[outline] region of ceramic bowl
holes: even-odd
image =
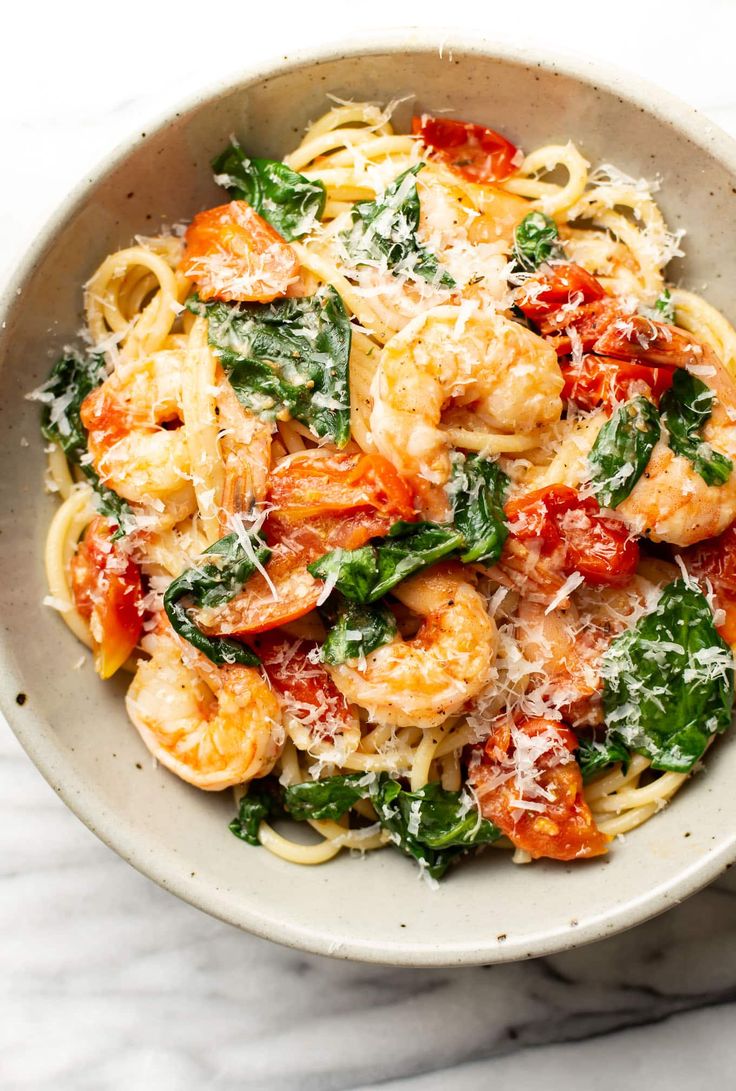
[[[608,859],[570,866],[549,862],[515,868],[506,853],[491,850],[453,871],[437,892],[417,880],[417,870],[399,854],[386,851],[355,860],[345,855],[320,868],[298,868],[237,840],[226,829],[234,809],[231,793],[203,794],[154,765],[123,711],[123,683],[100,683],[89,665],[74,670],[83,651],[58,617],[46,607],[41,547],[56,502],[43,492],[44,453],[38,430],[38,407],[23,396],[47,375],[51,358],[80,326],[81,286],[105,255],[164,222],[174,223],[223,198],[211,179],[209,161],[234,131],[253,153],[280,157],[294,145],[305,123],[330,107],[326,95],[381,101],[417,96],[398,109],[398,126],[406,125],[413,107],[488,123],[525,147],[573,139],[591,161],[612,161],[634,176],[662,176],[661,205],[671,226],[687,226],[687,257],[673,275],[687,286],[707,289],[708,299],[734,319],[731,285],[736,277],[736,145],[694,111],[629,75],[605,74],[589,63],[540,58],[480,41],[433,37],[404,33],[264,65],[234,85],[211,89],[121,148],[72,194],[34,245],[6,294],[0,341],[0,538],[1,684],[2,708],[31,759],[72,810],[107,844],[160,885],[211,914],[263,937],[315,952],[386,963],[426,966],[499,962],[553,952],[621,931],[671,906],[704,885],[736,858],[736,745],[726,737],[708,757],[707,771],[679,794],[671,807],[613,847]]]

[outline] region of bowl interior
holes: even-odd
[[[630,80],[596,79],[584,65],[561,68],[467,44],[439,52],[435,46],[395,43],[288,64],[197,102],[118,155],[59,216],[10,291],[0,343],[0,443],[2,450],[0,544],[2,635],[1,686],[5,709],[21,740],[48,780],[90,827],[145,873],[207,911],[270,938],[324,953],[416,965],[498,961],[561,949],[631,925],[693,891],[736,855],[734,844],[736,750],[725,741],[708,760],[708,772],[683,790],[672,807],[615,846],[607,860],[573,866],[545,863],[517,869],[501,851],[490,851],[453,872],[438,892],[428,889],[408,862],[389,851],[354,860],[345,855],[319,869],[298,868],[238,842],[226,829],[233,809],[231,794],[202,794],[154,765],[123,711],[123,684],[97,681],[88,658],[58,617],[44,605],[43,541],[56,502],[43,492],[44,454],[38,430],[38,407],[23,396],[44,379],[59,348],[74,338],[81,321],[81,286],[105,255],[165,223],[174,223],[223,198],[211,179],[208,162],[234,132],[251,152],[281,157],[297,142],[304,124],[329,108],[328,92],[345,99],[407,99],[395,111],[399,127],[407,127],[411,111],[444,112],[496,126],[525,148],[573,139],[592,163],[611,161],[634,176],[662,176],[661,205],[672,227],[687,226],[686,255],[675,274],[728,313],[736,258],[736,223],[730,214],[736,190],[732,153],[722,136],[699,124],[693,112],[645,91],[631,98]]]

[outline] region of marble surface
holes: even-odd
[[[731,1032],[736,1000],[736,873],[728,874],[682,906],[626,935],[575,952],[523,964],[476,970],[396,970],[343,963],[293,952],[239,933],[165,894],[103,847],[62,805],[32,766],[4,724],[0,728],[0,1084],[3,1088],[108,1089],[362,1089],[379,1085],[392,1091],[467,1091],[484,1086],[615,1089],[646,1080],[649,1090],[730,1086],[736,1057],[736,1039]],[[158,5],[133,1],[120,7],[74,2],[54,7],[18,5],[3,16],[4,57],[0,72],[0,116],[4,149],[0,191],[0,265],[8,268],[61,197],[107,150],[183,95],[261,57],[397,22],[397,4],[375,0],[364,13],[328,0],[319,7],[288,5],[289,13],[256,14],[254,4],[232,5],[201,32],[193,29],[201,9],[197,4]],[[528,45],[578,52],[642,73],[701,108],[706,115],[736,135],[736,94],[732,81],[732,45],[736,29],[736,6],[728,0],[646,5],[628,0],[587,10],[578,3],[527,0],[523,9],[458,1],[451,8],[456,25]],[[425,26],[447,26],[447,5],[425,0],[420,13]]]

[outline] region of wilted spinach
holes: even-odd
[[[729,479],[733,466],[730,459],[714,449],[702,439],[701,430],[710,418],[716,395],[706,384],[685,369],[675,369],[671,388],[663,394],[660,403],[660,410],[669,434],[669,446],[677,454],[685,457],[692,462],[695,470],[709,486],[722,485]]]
[[[560,242],[557,225],[552,218],[541,212],[534,211],[527,214],[514,230],[513,260],[517,269],[527,272],[535,271],[541,264],[552,259],[564,258],[564,251]]]
[[[321,657],[324,662],[334,665],[365,656],[379,647],[392,641],[397,632],[396,620],[390,609],[383,604],[362,605],[342,599],[337,603],[333,602],[336,596],[332,596],[324,612],[326,622],[330,626],[321,650]]]
[[[616,408],[609,421],[600,430],[588,458],[590,477],[594,493],[603,507],[615,508],[630,494],[648,464],[652,451],[660,436],[661,428],[657,410],[653,403],[641,395]]]
[[[460,555],[460,560],[466,563],[479,562],[490,566],[499,559],[508,534],[508,528],[504,513],[503,503],[509,480],[496,461],[476,455],[463,456],[457,453],[453,460],[453,472],[448,490],[453,506],[453,518],[455,526],[462,534],[464,539],[464,550]]]
[[[576,754],[581,770],[584,781],[588,781],[610,766],[617,762],[627,763],[630,759],[631,755],[627,747],[619,740],[614,737],[603,739],[581,739]]]

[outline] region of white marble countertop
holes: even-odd
[[[167,895],[100,844],[54,796],[5,726],[0,725],[0,1084],[3,1088],[106,1089],[357,1089],[377,1086],[405,1091],[467,1091],[492,1084],[513,1091],[537,1086],[608,1091],[645,1081],[649,1090],[730,1086],[736,1058],[736,1038],[731,1031],[736,995],[736,879],[729,875],[669,914],[620,937],[574,952],[525,964],[473,970],[394,970],[339,962],[289,951],[237,932]],[[0,117],[4,147],[0,210],[0,264],[8,268],[65,192],[111,147],[196,87],[266,57],[358,31],[396,24],[396,3],[373,0],[364,14],[334,0],[258,14],[253,3],[211,9],[211,22],[202,23],[201,6],[184,0],[175,6],[132,0],[126,4],[15,5],[3,15],[4,60],[0,69]],[[522,6],[456,2],[453,7],[427,0],[421,6],[423,26],[446,27],[452,15],[457,26],[532,46],[579,52],[638,72],[679,94],[736,136],[736,92],[732,79],[736,7],[730,0],[671,0],[667,5],[620,0],[613,6],[529,0]]]

